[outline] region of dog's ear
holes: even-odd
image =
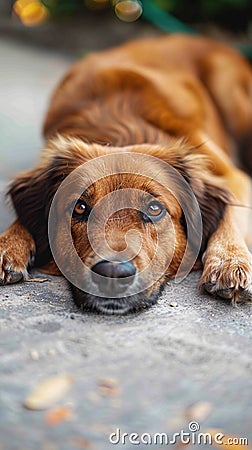
[[[220,221],[224,216],[227,205],[231,203],[232,199],[231,193],[225,188],[223,186],[218,179],[210,174],[203,170],[197,174],[198,180],[189,177],[189,183],[197,199],[200,209],[202,217],[203,232],[200,253],[202,255],[206,248],[209,239],[217,228]],[[201,182],[197,182],[199,179]]]
[[[19,175],[10,186],[8,193],[13,203],[18,219],[28,230],[34,238],[36,245],[36,265],[41,266],[47,263],[51,258],[51,254],[48,239],[48,218],[51,204],[54,196],[58,188],[67,175],[79,165],[84,162],[84,153],[83,144],[80,149],[78,146],[79,142],[75,141],[75,145],[78,149],[78,152],[72,149],[72,141],[59,137],[48,144],[48,148],[44,152],[44,156],[41,164],[37,167]]]
[[[54,195],[56,191],[59,180],[55,181],[55,175],[52,171],[50,166],[41,165],[18,176],[11,185],[8,194],[11,198],[13,204],[19,221],[24,225],[34,238],[37,252],[36,255],[36,265],[39,266],[46,264],[51,258],[51,254],[49,249],[48,234],[48,225],[47,225],[50,206]]]

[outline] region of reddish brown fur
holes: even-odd
[[[230,158],[231,149],[248,141],[252,122],[252,76],[250,67],[245,60],[234,51],[219,43],[207,39],[184,36],[171,36],[128,43],[114,49],[91,55],[74,65],[54,93],[44,126],[46,144],[39,166],[19,176],[11,186],[10,193],[21,225],[14,225],[26,230],[14,247],[11,243],[17,229],[11,228],[0,239],[0,248],[12,262],[13,271],[27,266],[29,250],[33,251],[33,238],[36,245],[36,263],[40,266],[48,263],[51,259],[47,235],[47,222],[51,201],[61,182],[78,166],[99,156],[124,152],[138,153],[153,156],[175,168],[190,185],[199,203],[203,224],[203,236],[201,254],[206,250],[203,273],[201,283],[212,293],[228,292],[228,298],[250,299],[251,277],[251,259],[242,235],[246,233],[245,221],[229,205],[232,201],[248,203],[248,182],[246,176],[234,166]],[[175,233],[175,250],[166,275],[175,276],[186,247],[186,234],[181,207],[175,197],[162,191],[162,186],[154,180],[150,183],[140,177],[125,174],[111,177],[93,186],[93,193],[89,193],[93,205],[107,193],[120,189],[120,185],[149,192],[157,192],[157,198],[167,207]],[[153,256],[156,238],[154,230],[143,225],[134,211],[124,212],[121,217],[112,218],[106,225],[106,238],[117,252],[124,246],[123,235],[133,227],[143,236],[143,246],[141,253],[135,257],[134,263],[140,272]],[[81,258],[91,267],[96,257],[91,248],[86,233],[86,225],[72,221],[72,233],[76,249]],[[160,254],[160,266],[164,263],[170,251],[171,229],[167,224],[166,231],[161,233],[163,250]],[[147,293],[147,298],[164,283],[164,277],[157,281]],[[59,231],[57,237],[64,259],[64,238]],[[3,282],[7,282],[6,265],[2,265]],[[181,191],[179,201],[183,204],[186,195]],[[223,263],[223,253],[227,258],[228,264]],[[193,225],[193,210],[190,219]],[[244,288],[247,294],[240,294]],[[245,273],[240,280],[240,272]],[[226,240],[227,229],[230,234]],[[157,227],[165,226],[160,222]],[[241,184],[244,188],[241,194]]]

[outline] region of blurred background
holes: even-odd
[[[72,62],[90,52],[118,44],[128,39],[173,32],[201,33],[220,39],[240,48],[242,52],[252,59],[252,0],[166,0],[93,0],[0,0],[0,59],[1,63],[0,104],[0,179],[10,179],[17,171],[33,166],[37,160],[39,151],[43,144],[41,129],[43,119],[52,90]]]
[[[82,51],[98,48],[103,48],[136,35],[154,32],[154,26],[167,32],[182,31],[187,31],[186,26],[194,28],[199,31],[246,43],[252,37],[252,0],[194,0],[190,2],[185,0],[50,0],[0,0],[0,34],[29,40],[33,43],[53,47],[78,56]],[[181,23],[175,20],[179,19]]]

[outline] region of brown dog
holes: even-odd
[[[28,276],[27,268],[35,262],[37,267],[46,266],[52,259],[51,249],[61,271],[69,280],[75,302],[84,308],[107,313],[124,313],[149,306],[156,300],[167,279],[175,277],[188,246],[191,257],[202,259],[203,269],[200,283],[209,292],[236,302],[252,299],[252,258],[245,242],[247,232],[250,179],[231,162],[231,155],[237,147],[248,170],[252,169],[252,72],[248,63],[232,49],[208,39],[177,35],[132,42],[108,51],[93,54],[73,66],[54,94],[46,119],[44,129],[46,144],[38,167],[18,176],[9,190],[18,219],[0,238],[0,284],[13,283]],[[73,189],[63,189],[54,206],[53,213],[56,220],[49,246],[48,235],[48,217],[53,198],[62,182],[79,167]],[[197,238],[198,224],[196,208],[187,202],[190,189],[196,197],[202,221],[202,241]],[[93,224],[92,246],[88,230],[89,221]],[[82,273],[75,256],[88,269]],[[73,242],[75,251],[69,250],[69,238]],[[120,192],[114,200],[109,195]],[[144,271],[153,260],[151,270]],[[170,171],[166,167],[176,171],[178,178]],[[64,223],[70,224],[68,234]]]

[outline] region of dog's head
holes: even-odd
[[[209,173],[205,159],[183,142],[165,146],[141,145],[122,149],[84,143],[78,139],[58,137],[50,143],[50,148],[45,152],[40,166],[19,177],[12,185],[10,192],[18,217],[35,238],[37,250],[37,265],[44,265],[51,257],[48,235],[48,219],[50,210],[49,232],[51,248],[59,268],[69,281],[75,302],[84,309],[98,311],[109,314],[135,311],[148,307],[156,301],[167,279],[175,276],[186,254],[190,261],[185,266],[191,268],[196,259],[204,250],[209,237],[215,229],[223,214],[229,195]],[[202,234],[200,231],[202,219]]]

